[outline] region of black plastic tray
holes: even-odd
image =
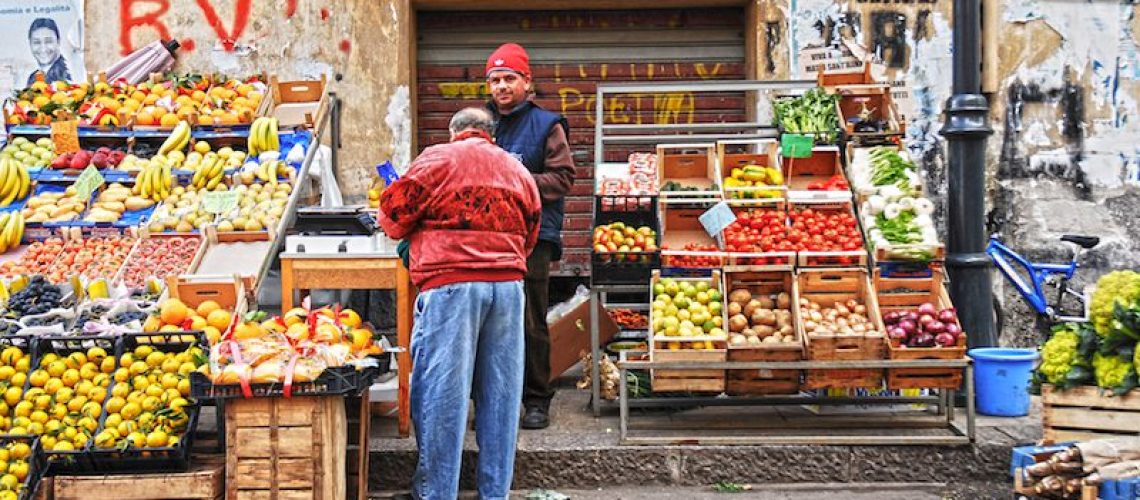
[[[314,381],[294,383],[291,389],[291,396],[340,396],[357,392],[361,383],[361,376],[354,367],[342,367],[326,368]],[[215,384],[204,374],[193,372],[191,376],[191,396],[195,398],[226,399],[246,398],[241,386],[237,384],[227,385]],[[271,383],[249,384],[251,397],[284,397],[284,383]]]
[[[661,257],[659,252],[629,252],[622,254],[623,258],[619,259],[617,253],[601,253],[593,252],[591,256],[592,282],[596,284],[606,284],[639,285],[648,283],[653,269],[661,268]],[[628,260],[631,255],[635,260]]]
[[[45,460],[45,456],[42,452],[38,436],[30,435],[9,435],[5,434],[0,436],[0,447],[3,447],[13,442],[24,442],[28,443],[31,451],[27,460],[29,467],[28,473],[24,481],[21,485],[22,489],[18,495],[19,500],[30,500],[36,497],[37,492],[47,467]]]

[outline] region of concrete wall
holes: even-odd
[[[330,84],[344,101],[343,144],[339,182],[347,197],[358,198],[368,190],[371,167],[387,158],[405,158],[410,154],[411,114],[408,87],[410,76],[409,50],[411,22],[406,0],[349,0],[327,1],[295,0],[90,0],[86,2],[86,53],[89,72],[112,65],[122,55],[159,37],[177,39],[184,45],[175,70],[182,72],[219,72],[243,76],[266,70],[284,79],[317,79],[322,75],[344,77]]]
[[[1140,206],[1140,152],[1137,148],[1140,67],[1137,7],[1121,1],[986,0],[990,17],[988,47],[994,134],[989,143],[990,207],[989,230],[1002,232],[1009,244],[1035,258],[1065,259],[1057,237],[1064,232],[1086,232],[1101,235],[1105,242],[1090,256],[1082,276],[1093,279],[1109,268],[1140,266],[1140,225],[1134,215]],[[370,166],[390,158],[403,165],[409,159],[411,136],[408,85],[410,77],[411,10],[406,0],[176,0],[87,1],[87,54],[89,70],[110,65],[120,54],[161,34],[181,40],[191,48],[179,61],[179,71],[224,71],[240,75],[266,69],[287,78],[313,78],[321,74],[341,74],[344,80],[333,84],[346,102],[343,163],[340,179],[345,194],[354,199],[366,190]],[[906,80],[912,99],[900,110],[908,117],[908,139],[940,206],[945,198],[945,145],[938,133],[943,103],[950,96],[952,0],[754,0],[756,7],[756,71],[760,78],[798,77],[798,53],[806,47],[852,40],[885,60],[882,77]],[[1007,309],[1004,342],[1023,344],[1035,341],[1023,302],[995,276],[996,288]]]

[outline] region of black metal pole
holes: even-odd
[[[945,122],[941,132],[948,142],[949,161],[948,230],[948,253],[946,261],[951,280],[950,292],[959,312],[959,318],[968,337],[970,347],[996,346],[998,341],[994,327],[992,289],[988,257],[984,252],[987,240],[985,229],[985,169],[986,139],[992,132],[989,123],[989,106],[980,89],[980,45],[981,33],[980,0],[955,0],[953,6],[953,95],[947,101]]]

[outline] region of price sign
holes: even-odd
[[[54,146],[54,150],[57,155],[79,151],[80,147],[78,139],[78,121],[74,120],[68,120],[64,121],[53,121],[51,125],[51,139]]]
[[[215,214],[221,214],[230,212],[238,206],[240,193],[236,191],[213,191],[205,194],[202,199],[202,206],[204,211]]]
[[[74,185],[78,197],[84,200],[88,200],[93,192],[99,188],[105,181],[105,179],[95,166],[89,165],[80,175]]]
[[[814,139],[811,135],[793,134],[782,134],[780,139],[781,151],[781,155],[786,158],[810,158],[812,155],[812,150],[814,143]]]
[[[699,221],[710,236],[717,239],[721,232],[735,221],[736,217],[734,213],[726,202],[722,201],[715,205],[699,217]]]

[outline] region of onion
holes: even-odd
[[[941,321],[945,323],[957,323],[957,317],[956,312],[950,309],[944,309],[938,313],[937,318]]]
[[[962,332],[961,327],[956,323],[945,323],[945,332],[953,335],[956,337],[960,336]]]
[[[884,314],[883,319],[885,323],[889,325],[897,323],[901,318],[901,314],[896,311],[891,311]]]
[[[918,322],[924,329],[931,322],[936,321],[932,315],[924,314],[919,317]]]
[[[935,344],[935,337],[929,333],[920,333],[911,337],[908,343],[911,347],[933,347]]]
[[[902,318],[908,320],[917,322],[919,315],[913,311],[909,311],[902,314]]]
[[[932,303],[927,302],[919,305],[916,311],[919,315],[928,315],[932,316],[936,315],[938,311],[935,305]]]
[[[859,304],[853,308],[853,312],[856,314],[860,314],[861,315],[866,313],[866,306]]]
[[[929,333],[935,335],[942,333],[946,331],[946,325],[940,321],[936,320],[932,320],[932,321],[924,325],[924,330]]]
[[[954,335],[947,332],[943,332],[935,336],[935,341],[939,346],[946,347],[954,347],[958,341]]]
[[[851,309],[859,305],[859,302],[854,299],[849,299],[845,304],[847,308]]]
[[[856,333],[866,333],[866,327],[862,324],[855,324],[850,326],[851,330]]]
[[[892,341],[896,341],[900,343],[905,342],[909,336],[907,332],[901,328],[897,327],[893,327],[888,330],[888,335]]]
[[[804,329],[809,332],[814,332],[818,327],[817,323],[813,321],[809,320],[804,322]]]
[[[900,321],[897,325],[897,327],[905,331],[908,335],[917,333],[918,329],[918,325],[912,320],[907,319]]]

